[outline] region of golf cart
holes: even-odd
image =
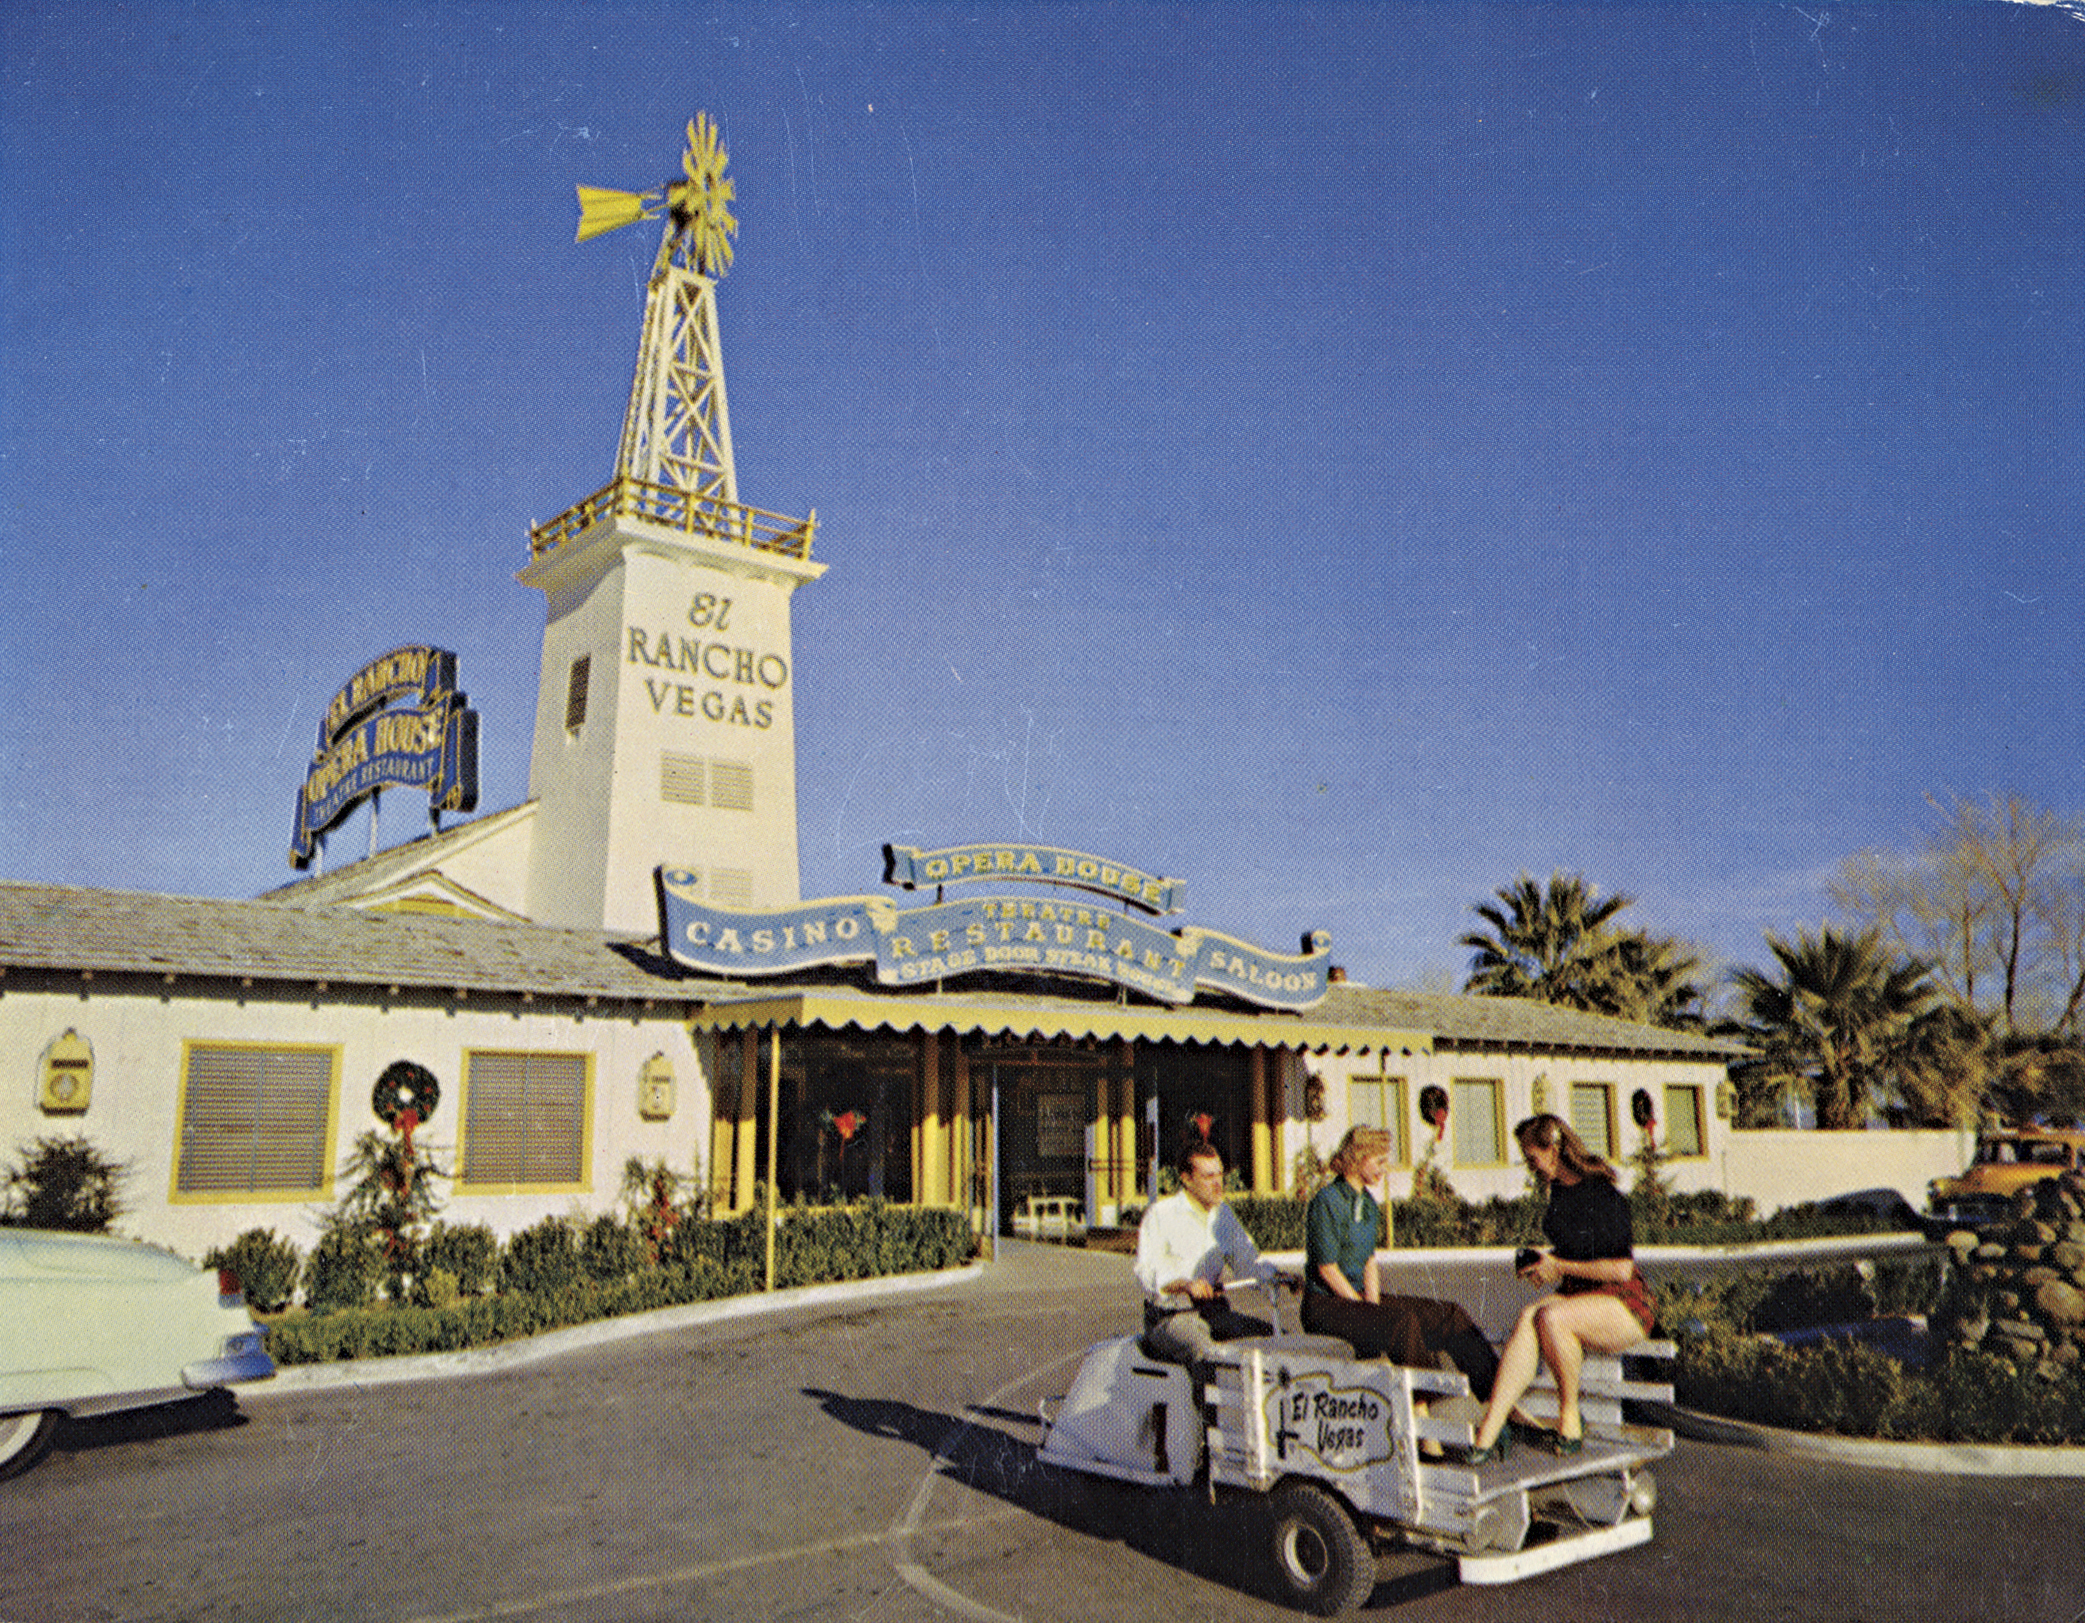
[[[1671,1400],[1671,1386],[1623,1379],[1620,1356],[1588,1353],[1580,1389],[1586,1439],[1582,1453],[1566,1457],[1528,1449],[1477,1466],[1462,1463],[1479,1410],[1462,1373],[1356,1359],[1348,1343],[1327,1337],[1279,1334],[1218,1345],[1208,1386],[1199,1393],[1187,1368],[1152,1357],[1134,1334],[1091,1347],[1067,1395],[1043,1403],[1041,1461],[1070,1470],[1163,1489],[1205,1482],[1212,1502],[1221,1494],[1263,1494],[1270,1512],[1268,1553],[1282,1595],[1303,1610],[1330,1617],[1358,1608],[1374,1587],[1376,1538],[1394,1539],[1456,1559],[1463,1582],[1501,1584],[1650,1541],[1656,1490],[1647,1466],[1673,1449],[1672,1433],[1623,1421],[1624,1399]],[[1554,1418],[1556,1398],[1545,1372],[1520,1407],[1536,1418]],[[1671,1342],[1646,1342],[1628,1350],[1628,1357],[1672,1357]]]

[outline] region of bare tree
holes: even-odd
[[[1930,963],[1949,996],[1990,1023],[1997,1037],[2030,1030],[2075,1033],[2085,998],[2085,822],[2044,810],[2019,796],[1993,794],[1982,800],[1928,798],[1942,823],[1921,849],[1911,852],[1867,852],[1846,862],[1830,891],[1835,903],[1859,924],[1877,929],[1896,949]]]

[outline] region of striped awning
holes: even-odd
[[[1314,1019],[1309,1013],[1263,1012],[981,994],[890,997],[839,987],[758,990],[708,1001],[690,1016],[691,1030],[717,1032],[790,1025],[867,1031],[950,1032],[1019,1041],[1112,1040],[1206,1044],[1341,1052],[1432,1053],[1432,1033],[1344,1021]]]

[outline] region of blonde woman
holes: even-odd
[[[1329,1162],[1337,1177],[1312,1199],[1306,1216],[1306,1266],[1301,1318],[1307,1332],[1336,1337],[1353,1345],[1357,1358],[1384,1357],[1402,1366],[1437,1367],[1443,1354],[1466,1375],[1477,1398],[1489,1398],[1499,1359],[1468,1313],[1454,1302],[1382,1293],[1376,1254],[1379,1238],[1388,1243],[1383,1211],[1371,1189],[1381,1181],[1389,1151],[1389,1134],[1380,1127],[1358,1126],[1346,1132]]]
[[[1557,1453],[1569,1455],[1583,1450],[1583,1422],[1579,1405],[1579,1376],[1586,1348],[1615,1354],[1650,1335],[1656,1317],[1647,1286],[1633,1259],[1633,1229],[1628,1202],[1616,1186],[1616,1169],[1587,1149],[1567,1122],[1552,1114],[1541,1114],[1517,1124],[1514,1133],[1528,1166],[1549,1193],[1542,1227],[1552,1245],[1519,1270],[1521,1278],[1555,1289],[1526,1308],[1504,1350],[1499,1374],[1468,1459],[1474,1464],[1505,1456],[1510,1446],[1509,1417],[1542,1362],[1550,1367],[1560,1400],[1557,1429],[1544,1440]]]

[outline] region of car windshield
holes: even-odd
[[[1997,1139],[1981,1142],[1975,1158],[1978,1165],[2027,1165],[2057,1167],[2069,1167],[2073,1159],[2073,1146],[2061,1141],[2025,1141],[2010,1139]]]

